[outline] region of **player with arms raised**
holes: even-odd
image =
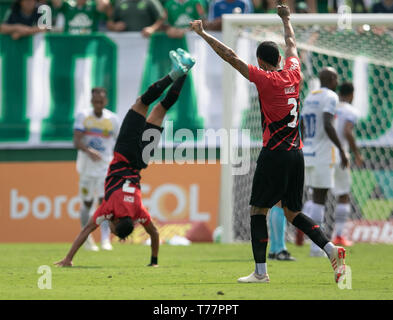
[[[246,63],[239,58],[234,51],[204,31],[202,26],[202,22],[198,20],[190,23],[192,29],[204,39],[222,59],[229,63],[245,77],[256,85],[258,91],[261,110],[263,137],[263,147],[257,162],[257,166],[253,181],[251,199],[251,241],[255,264],[255,271],[248,276],[239,278],[238,282],[249,283],[270,281],[267,271],[266,258],[266,251],[268,239],[268,232],[266,218],[267,211],[281,200],[285,213],[286,218],[294,225],[308,235],[312,241],[325,250],[330,258],[335,274],[335,280],[338,281],[345,269],[344,257],[346,252],[343,248],[335,247],[316,224],[301,212],[304,178],[304,160],[302,150],[302,144],[299,134],[299,88],[301,80],[300,63],[297,52],[294,32],[291,25],[289,8],[280,1],[277,9],[284,25],[286,47],[285,52],[286,59],[284,69],[278,71],[281,58],[277,44],[267,40],[257,47],[257,57],[259,68]]]

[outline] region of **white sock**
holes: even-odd
[[[333,243],[332,242],[328,242],[324,247],[323,250],[325,251],[329,258],[330,258],[333,248],[335,247]]]
[[[323,223],[325,210],[325,205],[315,204],[317,203],[312,202],[310,205],[310,218],[314,220],[315,222],[319,224],[319,225]]]
[[[90,210],[91,208],[86,206],[82,201],[80,212],[80,220],[82,228],[86,226],[90,217]]]
[[[351,208],[349,203],[338,203],[336,207],[335,218],[335,226],[336,236],[342,236],[343,231],[345,226],[345,224],[350,213]]]
[[[256,263],[255,266],[255,273],[259,275],[263,275],[267,273],[267,263]]]
[[[103,242],[107,240],[110,241],[110,231],[109,222],[106,220],[102,222],[100,226],[101,230],[101,242]]]
[[[313,202],[312,201],[309,205],[309,215],[312,220],[322,228],[322,225],[324,220],[325,206],[323,205],[317,204]],[[311,245],[311,251],[319,251],[320,249],[316,244],[312,242]]]
[[[307,200],[304,204],[302,210],[302,211],[306,216],[310,217],[311,213],[310,212],[312,207],[313,201],[311,200]]]

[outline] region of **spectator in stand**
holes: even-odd
[[[40,29],[37,25],[40,15],[38,12],[38,2],[35,0],[16,0],[7,11],[0,27],[0,33],[5,34],[9,34],[15,40],[19,39],[26,36],[32,35],[36,33],[45,31],[45,29]]]
[[[58,26],[59,29],[63,29],[64,32],[72,34],[90,34],[94,32],[98,31],[99,22],[101,18],[101,14],[105,11],[108,4],[105,0],[90,1],[84,0],[78,0],[71,4],[63,0],[52,0],[52,5],[53,5],[56,16],[60,16],[62,14],[64,18],[64,26]]]
[[[375,13],[393,13],[393,0],[383,0],[378,3],[374,4],[374,5],[372,8],[372,12]]]
[[[113,14],[110,18],[107,24],[107,28],[111,31],[121,32],[126,31],[141,32],[144,37],[148,37],[161,28],[166,18],[164,9],[159,0],[126,0],[122,1],[117,1],[112,4],[113,10]]]
[[[168,27],[166,31],[168,37],[173,38],[182,38],[189,29],[189,22],[196,20],[206,20],[206,15],[205,10],[200,1],[201,0],[167,0],[164,7],[166,11]]]
[[[207,29],[220,31],[222,28],[222,14],[230,14],[234,13],[238,14],[253,13],[254,9],[253,5],[251,0],[214,0],[210,3],[209,14],[209,24],[207,25]]]
[[[365,0],[353,0],[352,3],[352,12],[355,13],[367,13],[368,11],[367,5]]]

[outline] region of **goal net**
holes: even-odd
[[[365,168],[358,168],[351,164],[353,182],[351,196],[351,214],[349,221],[373,222],[378,221],[387,221],[393,212],[393,19],[388,15],[298,15],[294,14],[291,20],[294,27],[304,80],[300,97],[301,105],[309,91],[319,87],[318,72],[325,66],[333,66],[339,73],[339,82],[352,81],[356,90],[353,104],[359,111],[361,117],[355,128],[357,141],[365,161]],[[249,201],[253,176],[257,160],[262,144],[261,122],[257,91],[254,84],[250,83],[228,65],[224,66],[224,124],[226,128],[250,129],[250,169],[247,174],[233,175],[231,165],[222,165],[222,186],[220,204],[220,216],[224,231],[223,238],[226,242],[250,239]],[[255,52],[259,43],[266,40],[276,41],[284,49],[283,26],[277,15],[225,15],[224,20],[224,42],[235,50],[242,59],[251,64],[257,65]],[[332,235],[334,224],[334,211],[336,204],[334,197],[329,193],[326,207],[324,228],[328,235]],[[294,236],[294,228],[288,225],[287,238],[291,241]],[[232,152],[238,151],[235,147]]]

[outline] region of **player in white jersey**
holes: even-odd
[[[354,88],[352,83],[348,82],[344,82],[340,87],[339,93],[340,101],[337,109],[336,126],[338,136],[346,153],[353,152],[355,160],[355,164],[359,167],[363,166],[363,159],[356,144],[355,138],[353,134],[353,129],[358,119],[359,115],[358,111],[351,105],[354,95]],[[351,176],[349,168],[342,169],[342,168],[336,165],[335,174],[335,185],[332,191],[337,198],[337,203],[335,211],[335,237],[332,241],[337,245],[350,246],[352,243],[343,237],[343,230],[351,209],[349,196],[351,188]]]
[[[104,194],[105,180],[109,164],[113,157],[113,150],[119,130],[119,122],[117,116],[112,112],[105,108],[108,102],[105,88],[93,88],[91,102],[93,108],[84,110],[77,114],[74,125],[74,145],[78,149],[77,160],[77,170],[79,174],[79,189],[81,200],[81,207],[80,216],[82,228],[87,224],[90,217],[90,213],[93,202],[97,198],[99,204],[103,201]],[[110,240],[110,230],[107,222],[101,226],[101,248],[105,250],[112,250],[112,246]],[[95,244],[91,235],[84,244],[85,249],[95,251],[99,250]]]
[[[348,164],[348,159],[342,147],[334,126],[334,118],[336,111],[339,98],[335,92],[337,85],[337,73],[335,69],[330,67],[324,67],[319,74],[321,85],[321,89],[311,92],[305,99],[301,117],[301,127],[304,146],[303,151],[305,162],[305,186],[312,189],[312,199],[302,211],[308,214],[318,225],[322,225],[324,219],[325,205],[328,190],[334,187],[334,171],[336,160],[335,150],[334,145],[338,148],[341,160],[341,165],[344,169]],[[321,256],[325,253],[312,242],[310,256]]]

